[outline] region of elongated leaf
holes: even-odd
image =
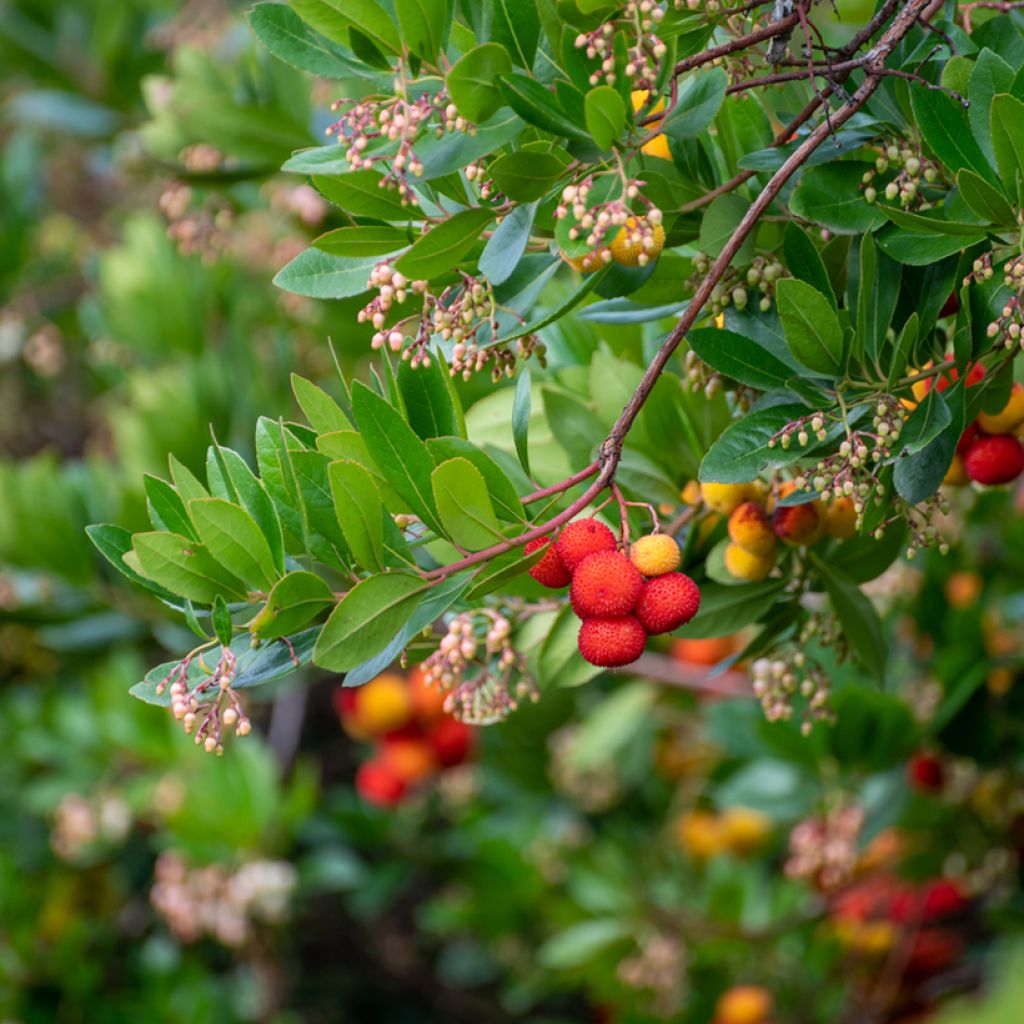
[[[791,222],[786,225],[784,233],[784,254],[790,270],[793,275],[811,286],[826,297],[834,309],[839,308],[828,271],[817,248],[807,233],[796,222]]]
[[[1024,176],[1024,102],[1010,94],[1000,94],[994,98],[991,109],[991,135],[1000,177],[1010,195],[1016,195],[1018,176]],[[992,175],[972,167],[982,177],[992,181]]]
[[[124,561],[124,556],[132,552],[132,536],[129,530],[114,524],[94,524],[86,527],[86,533],[93,544],[109,563],[128,579],[170,603],[176,604],[180,601],[177,595],[137,572]]]
[[[386,52],[401,53],[402,47],[397,27],[377,0],[324,0],[333,8],[353,27],[370,40],[376,46]]]
[[[305,378],[293,373],[291,378],[292,390],[299,405],[313,429],[319,434],[351,429],[351,424],[340,407],[322,388]]]
[[[588,138],[588,132],[562,113],[551,91],[532,78],[514,73],[497,75],[497,83],[504,101],[525,121],[554,134],[571,139],[583,140]]]
[[[480,272],[494,285],[502,284],[511,276],[527,247],[537,207],[536,203],[515,206],[510,213],[506,215],[487,242],[478,264]]]
[[[600,85],[590,90],[585,96],[585,119],[587,128],[600,149],[608,150],[619,139],[625,127],[626,121],[626,107],[621,96],[612,86]]]
[[[242,507],[220,498],[195,499],[189,503],[189,512],[200,540],[210,554],[233,575],[260,589],[269,589],[277,575],[270,547],[256,523]]]
[[[446,373],[439,359],[432,359],[430,365],[413,368],[407,360],[399,365],[398,384],[410,426],[420,438],[425,440],[432,437],[451,436],[459,433],[459,421],[454,404],[453,396],[445,379]]]
[[[501,45],[511,56],[513,61],[527,71],[532,69],[540,36],[540,21],[536,0],[485,0],[490,9],[491,21],[490,37],[492,41]]]
[[[520,462],[527,474],[530,475],[530,469],[528,445],[528,428],[532,405],[531,378],[529,370],[522,370],[519,374],[516,382],[511,420],[515,448]]]
[[[530,202],[541,199],[562,174],[565,166],[564,161],[550,153],[526,151],[518,151],[500,156],[490,166],[490,173],[499,191],[516,202]]]
[[[438,464],[453,458],[465,458],[480,472],[486,484],[488,493],[499,517],[510,521],[521,522],[525,520],[525,513],[513,484],[492,457],[469,441],[459,437],[438,437],[427,440],[427,448]]]
[[[988,222],[1001,226],[1011,225],[1014,221],[1014,210],[1000,191],[974,172],[966,168],[960,170],[957,175],[957,184],[959,192],[965,203],[978,217],[983,218]]]
[[[671,138],[680,140],[696,138],[711,125],[723,103],[728,82],[728,76],[720,67],[688,76],[681,87],[679,98],[672,111],[661,125],[662,131]]]
[[[333,44],[313,30],[287,5],[278,3],[258,3],[247,14],[249,24],[259,39],[275,57],[312,74],[330,78],[345,78],[359,73],[359,66],[349,59]]]
[[[419,239],[395,264],[395,268],[412,280],[426,280],[447,272],[460,260],[465,257],[476,242],[485,226],[493,219],[494,213],[488,209],[476,208],[458,213],[441,223]]]
[[[166,532],[139,533],[133,537],[132,552],[124,556],[129,567],[174,594],[204,604],[211,604],[217,595],[221,594],[232,600],[245,599],[245,586],[232,575],[201,545],[187,537]]]
[[[235,500],[249,513],[260,529],[271,551],[278,575],[284,572],[285,562],[284,544],[281,522],[273,503],[262,482],[256,476],[242,457],[233,450],[217,445],[215,449],[223,475],[229,484]]]
[[[377,487],[369,472],[355,462],[337,461],[330,464],[328,474],[336,515],[348,545],[358,563],[370,572],[384,569],[383,516],[385,510]]]
[[[391,572],[372,576],[355,586],[333,610],[317,641],[314,652],[314,662],[322,668],[332,671],[343,672],[353,668],[382,651],[409,620],[429,587],[421,578],[411,573]]]
[[[793,370],[756,341],[728,330],[713,328],[700,328],[689,331],[686,339],[692,350],[706,363],[714,369],[747,386],[766,391],[782,387],[795,375]]]
[[[411,240],[404,229],[387,225],[357,225],[334,229],[316,238],[313,243],[315,248],[333,256],[360,259],[368,257],[382,257],[400,251],[410,244]]]
[[[397,411],[378,395],[358,381],[352,388],[353,414],[368,451],[381,473],[415,513],[432,529],[439,533],[443,532],[436,514],[431,483],[434,464],[424,444]]]
[[[811,558],[822,580],[847,639],[862,664],[880,681],[884,680],[887,651],[880,619],[873,605],[852,580],[817,556],[812,553]]]
[[[489,547],[503,538],[490,498],[484,478],[467,458],[454,458],[444,462],[433,471],[432,484],[435,503],[446,535],[459,545],[470,550],[479,550]]]
[[[806,283],[796,279],[784,279],[778,282],[776,289],[776,300],[788,343],[793,356],[802,364],[813,370],[834,376],[841,370],[843,355],[843,334],[836,312],[825,296]]]
[[[943,91],[917,87],[911,89],[911,98],[914,115],[925,141],[941,162],[955,173],[965,166],[995,185],[996,178],[984,153],[971,132],[964,107]]]
[[[712,583],[703,585],[701,589],[701,607],[697,615],[690,623],[676,631],[676,635],[697,638],[705,638],[730,635],[761,618],[784,593],[785,580],[769,580],[764,582],[733,586]]]
[[[461,115],[476,124],[486,121],[504,105],[503,95],[497,84],[498,75],[512,71],[512,62],[506,49],[497,43],[490,42],[481,44],[463,55],[452,67],[448,73],[446,83],[453,102]]]
[[[183,500],[174,487],[161,479],[148,474],[144,475],[144,484],[151,521],[154,527],[197,539]]]
[[[364,169],[348,172],[343,175],[314,175],[313,184],[330,201],[348,213],[358,216],[370,217],[385,221],[404,222],[421,218],[422,214],[415,206],[403,202],[396,190],[382,185],[383,176],[375,170]]]
[[[427,61],[433,61],[442,48],[451,18],[451,7],[448,0],[394,0],[402,36],[416,55]]]
[[[327,299],[337,299],[351,297],[367,291],[371,272],[379,261],[378,257],[342,257],[334,256],[315,248],[310,248],[297,255],[277,273],[273,280],[274,285],[287,291],[312,298]]]
[[[701,481],[728,483],[750,482],[768,465],[785,465],[801,457],[804,452],[796,445],[784,450],[779,443],[769,448],[769,439],[793,420],[806,414],[806,407],[792,404],[768,407],[755,411],[732,423],[719,437],[707,452],[700,466],[699,477]]]
[[[885,222],[885,215],[874,206],[867,203],[859,189],[864,172],[873,169],[872,163],[845,160],[813,167],[805,171],[791,197],[789,205],[792,212],[805,220],[822,225],[837,233],[846,234],[861,234]]]
[[[268,640],[288,636],[305,625],[312,619],[334,603],[334,596],[328,585],[316,574],[303,570],[289,572],[275,583],[263,608],[248,625],[250,632],[259,639]]]

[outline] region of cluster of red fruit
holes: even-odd
[[[1024,386],[1015,382],[1003,409],[993,413],[982,412],[964,431],[957,446],[953,461],[945,479],[946,484],[963,485],[973,482],[985,485],[1002,485],[1017,479],[1024,471],[1024,449],[1018,436],[1024,421]],[[984,376],[984,367],[975,363],[969,370],[965,379],[968,388],[978,384]],[[940,392],[945,391],[958,377],[957,371],[953,369],[938,379],[937,387]],[[921,401],[930,389],[931,379],[916,384],[913,390],[916,398]]]
[[[375,752],[359,767],[356,777],[356,789],[367,802],[379,806],[394,807],[407,795],[445,769],[462,764],[471,756],[474,746],[474,730],[444,711],[444,696],[437,687],[429,685],[423,672],[417,666],[405,677],[391,673],[382,674],[361,687],[339,687],[334,696],[334,705],[346,733],[355,740],[373,742]]]
[[[578,643],[583,659],[600,667],[617,667],[631,663],[641,656],[648,636],[669,633],[691,620],[699,611],[700,590],[689,576],[677,571],[682,559],[679,547],[672,537],[658,532],[641,538],[631,546],[628,555],[621,550],[610,527],[591,517],[568,523],[553,543],[548,536],[535,539],[525,546],[527,554],[544,549],[543,557],[530,569],[530,575],[546,587],[559,590],[569,585],[572,608],[581,620]]]

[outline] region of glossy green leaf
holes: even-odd
[[[540,83],[522,74],[498,74],[497,83],[504,101],[526,122],[551,133],[571,139],[584,140],[590,137],[584,127],[576,124],[566,115],[562,113],[552,92]]]
[[[839,373],[843,359],[843,333],[836,312],[825,296],[803,281],[795,279],[781,279],[776,286],[776,301],[790,350],[800,363],[812,370],[833,376]]]
[[[379,261],[378,257],[359,257],[355,258],[334,256],[315,248],[309,248],[298,254],[278,272],[272,281],[276,286],[292,293],[319,299],[337,299],[355,296],[368,290],[370,273]]]
[[[806,406],[788,404],[765,407],[748,414],[730,424],[706,453],[700,465],[699,480],[708,482],[739,483],[751,481],[768,465],[785,465],[801,457],[804,451],[796,445],[784,450],[779,443],[769,448],[769,440],[790,422],[806,414]]]
[[[504,105],[503,95],[497,84],[498,75],[512,71],[512,62],[506,49],[497,43],[491,42],[482,44],[467,52],[452,66],[447,75],[446,82],[452,101],[462,116],[476,125],[486,121]]]
[[[794,370],[754,340],[731,331],[715,328],[698,328],[688,332],[686,339],[690,347],[702,361],[721,373],[747,386],[765,391],[783,387],[794,377]]]
[[[435,468],[432,474],[433,495],[445,535],[462,547],[472,551],[484,549],[502,540],[502,533],[483,476],[467,458],[448,459]]]
[[[189,512],[201,543],[211,555],[233,575],[259,589],[269,589],[277,575],[270,547],[255,521],[241,506],[220,498],[195,499],[189,503]]]
[[[270,592],[263,608],[248,624],[249,631],[260,640],[269,640],[287,636],[295,632],[334,603],[335,598],[329,586],[317,575],[304,569],[288,573],[276,582]]]
[[[993,146],[1000,178],[1010,195],[1017,195],[1018,177],[1024,177],[1024,102],[1010,94],[1000,94],[993,99],[990,120]],[[992,176],[978,171],[983,178]]]
[[[535,202],[524,205],[517,205],[504,217],[488,240],[478,262],[479,271],[494,285],[500,285],[511,276],[527,248],[537,208]]]
[[[291,378],[292,390],[299,405],[310,424],[317,433],[323,433],[351,429],[351,424],[341,408],[322,388],[305,378],[293,373]]]
[[[132,540],[132,551],[124,556],[129,567],[172,593],[199,603],[210,604],[219,593],[233,600],[245,599],[245,586],[224,568],[202,545],[187,537],[165,532],[135,534]]]
[[[329,78],[343,78],[358,74],[358,67],[331,42],[309,27],[289,6],[279,3],[258,3],[247,14],[249,24],[259,39],[275,57],[312,74]]]
[[[695,138],[707,130],[714,120],[724,101],[728,80],[726,72],[719,67],[706,71],[688,75],[682,83],[677,101],[671,112],[661,125],[662,132],[670,138],[679,140]]]
[[[413,368],[408,361],[403,361],[399,366],[397,375],[399,388],[409,424],[417,435],[424,440],[429,438],[455,435],[459,433],[459,418],[456,412],[452,393],[445,378],[447,374],[439,359],[432,358],[430,365]]]
[[[530,469],[528,443],[528,428],[532,405],[531,380],[530,371],[526,369],[520,371],[516,380],[511,420],[515,449],[523,469],[530,475]]]
[[[965,204],[980,218],[987,222],[1001,226],[1008,226],[1014,224],[1015,216],[1013,208],[1000,191],[974,172],[966,168],[960,170],[957,175],[957,188]]]
[[[335,513],[348,546],[357,562],[368,571],[380,571],[385,567],[384,554],[383,517],[386,513],[379,491],[370,473],[358,463],[338,460],[328,466],[328,478],[333,498]]]
[[[914,116],[926,143],[939,160],[954,173],[966,166],[994,184],[996,179],[983,151],[971,132],[963,105],[943,91],[913,86],[910,91]]]
[[[331,202],[351,215],[367,217],[385,221],[398,222],[420,219],[423,215],[416,206],[402,200],[396,189],[382,184],[383,176],[373,169],[362,169],[357,171],[349,171],[342,175],[314,175],[313,182],[317,189]]]
[[[884,680],[887,655],[887,649],[880,619],[874,607],[857,585],[840,571],[830,565],[812,552],[810,557],[821,578],[844,633],[859,661],[880,681]]]
[[[454,458],[463,458],[469,461],[481,474],[486,484],[488,493],[499,517],[511,521],[521,522],[525,520],[525,512],[514,486],[494,459],[471,442],[461,437],[435,437],[427,441],[428,450],[438,464]]]
[[[399,258],[394,268],[412,280],[427,280],[447,272],[469,253],[485,227],[494,217],[493,211],[483,208],[475,208],[460,212],[443,221],[418,239],[409,251]]]
[[[149,474],[144,474],[144,486],[150,518],[155,529],[177,533],[197,539],[183,500],[174,487],[165,481]]]
[[[626,109],[624,101],[617,90],[607,85],[599,85],[589,91],[585,98],[585,120],[587,128],[600,149],[608,150],[619,139],[626,125]]]
[[[539,41],[541,24],[537,8],[537,0],[483,0],[489,5],[491,41],[500,44],[511,56],[513,61],[527,71],[532,69]]]
[[[550,153],[527,151],[520,151],[500,155],[490,166],[489,171],[499,191],[516,202],[529,202],[542,198],[562,174],[565,166],[563,160]]]
[[[789,207],[792,212],[806,221],[824,226],[834,232],[842,234],[861,234],[885,222],[884,213],[866,202],[860,189],[864,172],[874,169],[874,165],[866,162],[844,160],[813,167],[804,172],[790,198]]]
[[[691,622],[677,630],[675,635],[696,638],[706,638],[730,635],[761,618],[785,592],[785,580],[769,580],[764,582],[732,586],[714,583],[703,584],[701,588],[701,606],[697,615]]]
[[[402,37],[416,55],[427,61],[433,61],[442,48],[452,14],[450,0],[395,0],[395,6]]]
[[[784,232],[784,252],[786,263],[793,276],[805,282],[825,296],[834,309],[839,308],[830,277],[818,249],[806,231],[794,222],[788,222]]]
[[[314,239],[313,246],[317,249],[333,256],[359,259],[369,257],[382,257],[400,251],[412,243],[406,230],[388,225],[357,225],[339,228],[325,233]]]

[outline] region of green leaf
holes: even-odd
[[[894,481],[897,492],[912,505],[923,501],[936,492],[951,464],[956,446],[964,429],[964,394],[962,386],[958,383],[944,392],[943,398],[951,414],[951,421],[942,431],[920,450],[897,461],[894,470]]]
[[[277,575],[271,550],[262,532],[248,512],[240,506],[220,498],[193,499],[189,504],[189,512],[201,542],[208,552],[233,575],[259,589],[269,589]]]
[[[315,248],[310,248],[297,255],[278,272],[272,281],[277,287],[296,294],[319,299],[337,299],[355,296],[368,290],[370,273],[379,261],[378,257],[365,257],[353,258],[333,256]]]
[[[837,309],[838,305],[832,283],[820,253],[808,234],[796,222],[791,221],[786,226],[784,233],[784,253],[787,265],[793,276],[807,283],[827,298],[833,309]]]
[[[759,390],[767,391],[783,387],[795,376],[794,370],[753,339],[740,335],[728,330],[713,328],[699,328],[689,331],[686,337],[687,343],[700,359],[714,369],[738,382]]]
[[[533,66],[540,35],[540,21],[536,0],[488,0],[491,18],[490,40],[503,46],[517,64],[529,71]]]
[[[412,367],[408,361],[401,362],[398,369],[398,383],[409,424],[418,436],[424,440],[434,437],[449,436],[459,433],[459,421],[445,377],[446,373],[439,359],[432,358],[429,366]]]
[[[713,257],[717,257],[725,247],[749,208],[749,203],[737,194],[728,194],[719,197],[710,204],[701,221],[700,231],[697,244],[701,251]],[[754,251],[753,237],[750,236],[734,259],[737,264],[748,262]]]
[[[887,649],[879,616],[871,602],[851,579],[812,552],[810,558],[821,578],[846,637],[858,659],[880,682],[884,680],[887,655]]]
[[[469,461],[482,475],[498,516],[509,521],[522,523],[526,518],[524,510],[515,488],[496,461],[484,451],[462,437],[437,437],[427,440],[427,448],[438,464],[454,458],[463,458]]]
[[[908,231],[931,234],[976,237],[983,229],[977,223],[956,222],[947,220],[939,215],[942,211],[936,210],[920,214],[881,204],[876,204],[889,220]]]
[[[797,279],[781,279],[776,286],[776,301],[790,350],[798,361],[812,370],[834,376],[840,372],[843,360],[843,333],[836,312],[825,296],[806,283]]]
[[[258,3],[247,14],[250,26],[263,44],[277,58],[314,75],[330,78],[345,78],[359,73],[358,67],[329,41],[310,28],[289,6],[279,3]]]
[[[318,434],[351,429],[351,424],[338,404],[323,389],[300,375],[293,373],[291,377],[292,391],[299,405],[310,424]]]
[[[525,121],[548,132],[571,139],[584,140],[589,138],[588,132],[581,126],[576,124],[562,112],[553,93],[535,80],[521,74],[511,73],[497,75],[497,83],[504,101]]]
[[[211,614],[212,623],[216,637],[223,646],[230,646],[234,632],[230,612],[224,599],[219,593],[215,598]]]
[[[434,507],[431,485],[431,476],[434,466],[432,458],[421,440],[396,410],[364,384],[356,381],[352,390],[353,416],[371,457],[385,479],[427,526],[439,533],[443,533]]]
[[[430,134],[416,144],[416,153],[424,168],[422,180],[429,181],[445,176],[483,157],[493,153],[521,134],[523,127],[522,121],[510,111],[505,111],[478,125],[473,133],[463,132],[446,133],[439,138]]]
[[[483,476],[467,458],[454,458],[442,463],[432,473],[432,484],[435,503],[446,535],[461,547],[474,551],[489,547],[503,538]]]
[[[971,67],[967,93],[970,104],[968,116],[972,131],[989,164],[994,164],[996,160],[991,131],[990,114],[993,97],[998,94],[1011,92],[1014,79],[1014,70],[1008,63],[988,48],[983,48]]]
[[[144,478],[144,486],[150,518],[155,528],[177,533],[197,539],[183,500],[174,487],[160,478],[145,473]]]
[[[914,312],[907,320],[896,341],[890,362],[887,382],[890,389],[905,373],[910,357],[914,350],[919,336],[920,324],[918,313]]]
[[[313,658],[316,665],[330,671],[343,672],[356,667],[385,648],[413,614],[429,587],[420,576],[403,572],[390,572],[372,576],[356,585],[339,603],[330,615],[316,643]]]
[[[885,221],[884,213],[866,202],[860,190],[864,171],[874,170],[874,165],[866,162],[844,160],[813,167],[805,171],[790,198],[789,206],[792,213],[809,222],[821,225],[838,234],[860,234],[871,230]]]
[[[528,428],[532,404],[530,370],[521,370],[516,381],[511,420],[515,448],[520,462],[527,475],[531,475],[529,460],[528,441]]]
[[[175,487],[186,503],[193,498],[209,496],[209,491],[188,468],[175,457],[173,453],[168,456],[168,461],[172,480]]]
[[[427,61],[433,61],[442,48],[452,15],[449,0],[395,0],[395,7],[402,36],[416,55]]]
[[[334,603],[335,598],[328,585],[316,574],[302,569],[288,573],[275,583],[263,608],[248,624],[249,631],[260,640],[269,640],[287,636],[299,629]]]
[[[321,629],[317,627],[289,637],[290,644],[269,642],[253,648],[249,635],[243,633],[234,639],[231,649],[236,658],[235,672],[231,686],[235,689],[249,688],[265,684],[291,674],[310,661],[315,640]],[[130,693],[146,703],[166,707],[170,706],[171,699],[168,687],[159,695],[156,688],[180,665],[180,660],[161,664],[150,670],[142,681],[131,688]],[[202,659],[193,659],[187,671],[186,679],[190,687],[208,677],[210,665],[221,657],[220,651],[215,649]]]
[[[979,217],[990,223],[1001,226],[1009,226],[1014,224],[1015,218],[1014,210],[1001,192],[970,169],[961,169],[957,175],[957,186],[961,197],[968,207]]]
[[[571,970],[591,963],[610,946],[629,938],[629,932],[625,922],[617,918],[609,917],[579,922],[557,933],[541,944],[536,954],[538,963],[548,970]]]
[[[459,113],[469,121],[478,124],[488,120],[504,103],[503,95],[497,84],[498,76],[512,71],[512,63],[507,51],[498,43],[490,42],[481,44],[463,55],[449,70],[446,80],[448,91]]]
[[[715,68],[708,71],[688,75],[681,86],[680,93],[674,108],[660,126],[663,133],[673,139],[681,140],[695,138],[703,133],[715,119],[724,100],[729,78],[723,69]]]
[[[696,617],[687,625],[676,631],[676,635],[695,638],[708,638],[729,635],[758,620],[773,606],[778,598],[783,595],[786,583],[782,580],[771,580],[763,582],[734,586],[710,583],[701,586],[701,607]]]
[[[948,256],[959,253],[986,239],[986,234],[983,228],[979,228],[978,234],[972,237],[937,235],[910,232],[890,225],[875,236],[879,249],[899,263],[912,266],[928,266],[937,262]]]
[[[324,0],[341,15],[350,26],[356,29],[382,50],[397,54],[402,53],[402,44],[395,24],[382,5],[374,0]]]
[[[386,513],[379,491],[370,473],[357,463],[348,461],[335,461],[328,466],[328,478],[333,498],[335,513],[349,548],[358,563],[368,571],[381,571],[385,567],[384,558],[383,517]]]
[[[585,96],[585,119],[587,128],[600,149],[607,150],[619,139],[626,125],[626,109],[624,101],[617,90],[607,85],[601,85],[590,90]]]
[[[519,151],[499,156],[489,167],[489,171],[498,189],[510,199],[519,202],[528,202],[542,198],[564,171],[564,161],[551,153],[528,151]]]
[[[445,220],[417,240],[409,251],[399,258],[394,268],[412,280],[427,280],[447,272],[472,249],[484,228],[495,216],[491,210],[483,208],[474,208],[460,212]]]
[[[479,271],[494,285],[500,285],[511,276],[527,248],[537,208],[536,203],[514,207],[501,221],[487,242],[478,263]]]
[[[132,552],[132,536],[129,530],[114,524],[94,524],[86,527],[86,534],[97,549],[111,565],[131,581],[172,604],[177,604],[179,600],[177,595],[137,572],[123,560],[125,555]]]
[[[983,151],[972,135],[963,106],[947,94],[939,90],[924,88],[911,88],[910,93],[915,120],[927,145],[941,162],[955,173],[964,167],[972,169],[982,177],[995,184],[996,180]]]
[[[869,359],[876,360],[884,344],[899,296],[902,268],[883,253],[877,252],[872,235],[865,235],[861,242],[860,257],[860,283],[858,295],[857,324],[858,356],[867,355]]]
[[[129,567],[176,595],[204,604],[211,604],[219,593],[231,599],[242,600],[246,597],[245,587],[220,564],[201,544],[181,535],[163,532],[135,534],[132,540],[132,550],[126,557]]]
[[[313,184],[328,200],[349,214],[386,221],[405,222],[422,218],[422,212],[415,206],[402,200],[396,189],[382,184],[383,176],[372,168],[348,172],[343,175],[314,175]]]
[[[1009,195],[1017,195],[1018,176],[1024,176],[1024,103],[1012,95],[1000,94],[993,99],[990,116],[992,139],[999,175]],[[978,170],[980,176],[991,179],[991,175]]]
[[[701,462],[699,479],[703,482],[739,483],[752,481],[767,465],[785,465],[802,457],[805,452],[796,445],[787,450],[779,444],[769,448],[769,439],[792,421],[806,414],[806,406],[791,404],[765,407],[748,414],[730,424],[709,449]]]
[[[403,229],[387,225],[358,225],[338,228],[317,237],[313,242],[314,248],[333,256],[361,259],[368,257],[381,257],[395,253],[407,247],[411,241],[407,232]]]
[[[928,391],[924,400],[920,402],[906,421],[899,438],[898,444],[904,454],[913,454],[921,450],[949,425],[952,415],[939,389],[934,387]]]

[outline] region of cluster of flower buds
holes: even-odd
[[[1007,261],[1003,268],[1005,285],[1013,291],[997,318],[987,325],[988,338],[995,339],[1007,349],[1024,348],[1024,304],[1021,297],[1024,292],[1024,256],[1017,256]],[[976,280],[984,280],[993,276],[990,253],[975,261],[973,275]]]
[[[801,728],[804,735],[809,735],[815,722],[832,722],[834,717],[828,705],[830,694],[830,681],[823,669],[798,648],[777,651],[772,658],[762,657],[753,662],[750,672],[754,693],[761,703],[766,719],[771,722],[792,720],[795,712],[794,700],[798,696],[804,699]]]
[[[70,793],[61,798],[56,808],[50,839],[51,846],[58,857],[69,862],[79,861],[99,845],[107,846],[121,842],[127,836],[132,824],[132,814],[128,805],[117,794],[105,793],[93,798],[74,793]]]
[[[858,839],[864,820],[864,809],[858,805],[847,805],[834,808],[821,817],[807,819],[795,826],[790,834],[788,859],[785,864],[785,872],[788,877],[810,880],[823,891],[829,892],[841,887],[851,879],[858,861]]]
[[[369,169],[380,163],[386,164],[387,172],[381,182],[382,186],[395,185],[403,202],[413,202],[414,195],[408,179],[423,176],[423,166],[412,148],[432,124],[438,136],[448,131],[470,132],[473,128],[460,116],[444,90],[434,94],[423,92],[413,98],[401,74],[394,80],[394,95],[386,97],[368,97],[356,100],[343,98],[332,104],[332,111],[342,111],[340,118],[326,129],[326,135],[336,137],[345,148],[345,158],[352,170]]]
[[[190,653],[158,684],[157,695],[162,694],[169,685],[172,715],[182,723],[186,734],[194,734],[196,745],[201,744],[208,753],[223,754],[223,729],[229,729],[242,738],[251,732],[251,723],[241,706],[236,692],[231,685],[237,670],[237,658],[229,648],[223,647],[215,669],[190,688],[188,681],[188,672],[193,662],[198,661],[202,665],[202,648]]]
[[[167,221],[167,234],[182,255],[199,255],[205,263],[214,262],[222,256],[230,243],[229,231],[235,220],[233,211],[224,201],[212,196],[196,203],[193,190],[182,182],[175,180],[165,186],[158,200],[158,207]]]
[[[866,171],[863,176],[861,186],[865,201],[871,205],[878,199],[879,193],[874,183],[877,175],[888,175],[895,171],[895,176],[888,180],[882,191],[886,202],[898,201],[903,208],[929,209],[932,204],[920,195],[921,183],[931,184],[939,178],[939,167],[925,156],[920,150],[905,143],[901,145],[891,143],[877,156],[874,169]]]
[[[683,1008],[686,992],[685,987],[687,960],[686,948],[677,936],[657,933],[641,944],[637,953],[622,960],[618,965],[617,976],[622,983],[631,988],[650,992],[652,996],[649,1009],[656,1019],[664,1020],[677,1017]]]
[[[190,868],[179,854],[165,852],[157,859],[150,899],[155,910],[164,917],[175,936],[183,942],[194,942],[207,935],[227,946],[235,948],[242,946],[252,938],[256,924],[278,924],[287,918],[290,899],[296,883],[295,869],[289,862],[258,859],[245,863],[233,870],[223,865],[214,864],[199,868]]]
[[[375,351],[387,346],[391,351],[397,353],[402,351],[411,340],[401,328],[412,320],[424,320],[432,299],[425,280],[410,281],[386,260],[373,267],[367,284],[368,288],[377,290],[377,295],[358,313],[357,318],[360,323],[369,322],[376,329],[370,344]],[[423,310],[408,317],[389,328],[386,323],[394,306],[404,304],[410,296],[424,296]]]
[[[481,608],[453,616],[437,650],[424,661],[423,668],[429,683],[440,686],[446,694],[445,710],[461,721],[471,724],[486,724],[504,719],[517,708],[519,700],[528,697],[536,702],[539,694],[524,657],[514,646],[511,639],[511,623],[505,615],[491,608]]]
[[[657,81],[659,70],[667,52],[667,46],[657,33],[657,27],[664,17],[665,11],[656,0],[627,0],[623,8],[618,11],[614,20],[606,22],[595,30],[579,34],[575,40],[576,49],[584,50],[588,59],[600,61],[600,65],[590,76],[590,85],[602,83],[614,85],[617,79],[616,40],[620,35],[626,42],[623,72],[633,89],[652,89]]]
[[[760,296],[758,307],[763,312],[767,312],[771,307],[775,291],[775,284],[786,272],[783,265],[776,255],[756,255],[746,271],[733,267],[728,268],[713,290],[708,305],[709,312],[718,316],[730,305],[741,312],[748,307],[753,293]],[[695,289],[710,270],[713,260],[708,254],[698,253],[694,258],[695,273],[690,281],[690,286]]]
[[[659,253],[663,239],[663,213],[640,191],[644,182],[638,179],[625,179],[617,197],[591,205],[590,201],[595,185],[595,175],[590,175],[580,181],[565,186],[554,216],[560,220],[571,217],[574,222],[568,233],[570,240],[583,239],[590,250],[581,269],[590,272],[615,258],[615,247],[637,249],[637,257],[633,265],[643,265],[649,261],[651,253]],[[633,212],[632,206],[638,204],[644,208],[639,215]],[[662,236],[660,245],[658,240],[659,230]]]

